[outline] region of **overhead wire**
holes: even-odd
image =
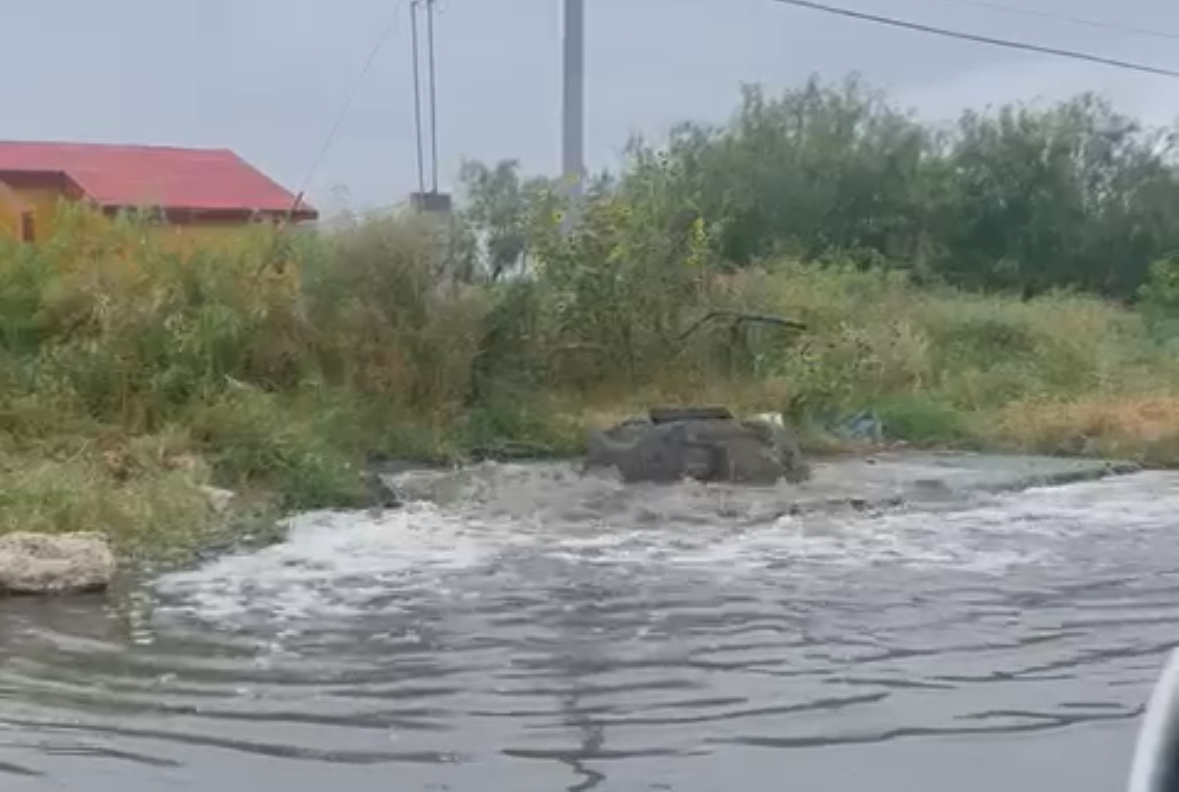
[[[779,4],[880,25],[1001,48],[1047,55],[1169,78],[1179,78],[1179,69],[1170,69],[1074,50],[952,29],[925,23],[833,5],[815,0],[771,0]],[[421,3],[427,6],[427,21],[431,150],[431,186],[437,191],[438,180],[435,71],[433,16],[435,0],[410,0],[413,41],[415,118],[418,132],[417,151],[419,186],[424,194],[426,185],[424,143],[422,139],[422,120],[418,32],[416,10]],[[398,0],[387,23],[379,33],[362,67],[308,171],[288,213],[288,219],[297,211],[310,184],[338,135],[363,82],[384,45],[396,29],[405,0]],[[1127,33],[1179,41],[1179,33],[1139,28],[1091,19],[1057,14],[982,0],[933,0],[945,4],[986,8]]]
[[[359,91],[360,85],[370,71],[378,55],[387,41],[394,32],[397,26],[404,0],[397,0],[388,21],[379,33],[363,65],[320,148],[305,177],[288,213],[288,222],[302,203],[307,189],[338,135]]]
[[[961,7],[972,7],[1037,18],[1079,26],[1131,35],[1135,35],[1174,41],[1179,41],[1179,32],[1167,30],[1157,30],[1127,25],[1111,21],[1070,15],[985,0],[929,0],[932,2]]]
[[[866,12],[809,0],[771,0],[780,4],[897,28],[948,38],[967,41],[1002,48],[1048,55],[1170,78],[1179,78],[1179,70],[1170,69],[1097,55],[1080,51],[955,30],[918,22]]]

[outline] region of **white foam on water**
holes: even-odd
[[[755,526],[737,527],[718,518],[714,525],[659,525],[638,528],[618,514],[590,526],[484,516],[475,508],[447,508],[421,503],[375,517],[365,513],[319,512],[294,518],[286,541],[259,551],[227,556],[193,570],[167,575],[158,581],[158,590],[182,612],[219,623],[260,613],[271,621],[342,617],[362,611],[366,605],[406,589],[438,588],[444,576],[482,568],[510,554],[523,553],[576,564],[646,566],[656,575],[661,567],[688,567],[730,575],[788,563],[790,569],[883,565],[919,568],[948,568],[998,575],[1020,565],[1054,563],[1061,544],[1082,535],[1098,538],[1116,531],[1120,540],[1157,536],[1161,526],[1173,525],[1179,509],[1179,475],[1146,473],[1092,482],[983,497],[971,504],[931,511],[904,510],[876,514],[813,514],[778,518]]]
[[[183,609],[210,620],[223,620],[258,612],[279,621],[306,616],[326,617],[355,613],[357,604],[379,597],[420,577],[485,564],[506,542],[484,543],[463,517],[447,514],[427,504],[413,504],[375,517],[363,512],[312,512],[291,519],[285,541],[260,550],[227,555],[195,569],[165,575],[155,583],[158,592],[183,603]]]

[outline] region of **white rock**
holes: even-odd
[[[210,486],[201,486],[201,490],[205,495],[214,511],[220,514],[228,510],[236,494],[232,491]]]
[[[63,534],[46,534],[26,532],[15,532],[0,536],[0,594],[37,594],[66,593],[101,590],[109,585],[116,571],[116,560],[109,544],[102,535],[92,532],[82,532]]]

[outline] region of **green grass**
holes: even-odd
[[[883,400],[874,404],[874,412],[880,419],[885,437],[925,446],[931,445],[952,446],[970,444],[973,438],[973,432],[965,415],[958,409],[923,396],[911,396]]]

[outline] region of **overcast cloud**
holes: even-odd
[[[397,4],[388,0],[105,0],[39,0],[7,7],[1,61],[10,76],[0,137],[230,147],[294,190],[300,188],[376,37]],[[949,117],[963,107],[1014,98],[1054,98],[1089,89],[1103,91],[1123,109],[1165,124],[1179,117],[1179,81],[953,41],[787,7],[770,0],[588,0],[588,148],[591,167],[609,166],[632,131],[657,135],[679,120],[723,120],[746,80],[775,89],[799,83],[814,71],[835,79],[855,70],[931,117]],[[444,188],[450,184],[460,158],[519,158],[532,170],[554,170],[559,162],[560,0],[443,0],[437,20],[440,160]],[[335,193],[344,188],[355,207],[399,202],[416,183],[408,8],[402,2],[399,25],[368,74],[339,135],[310,185],[310,199],[326,210],[338,204]],[[1129,35],[934,0],[832,0],[848,7],[982,33],[1092,52],[1179,70],[1179,41]],[[1106,19],[1126,25],[1179,32],[1179,3],[1172,0],[995,0],[1047,12]]]

